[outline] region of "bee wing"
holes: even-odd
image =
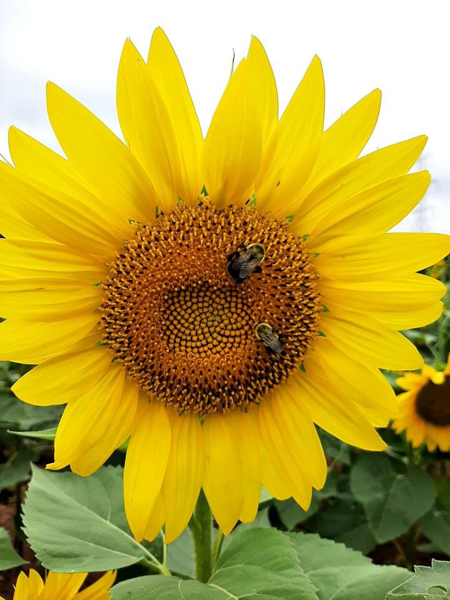
[[[244,262],[241,266],[239,270],[239,276],[243,279],[247,278],[254,271],[258,265],[260,261],[257,259],[252,259]]]
[[[277,354],[279,354],[281,353],[283,349],[283,345],[281,341],[277,338],[274,337],[270,342],[270,347],[273,352]]]
[[[244,254],[239,254],[232,259],[230,266],[233,271],[239,271],[245,263],[247,259],[246,254],[247,253],[242,253]]]

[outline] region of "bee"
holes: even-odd
[[[276,333],[273,330],[272,326],[267,323],[258,323],[255,328],[255,332],[258,339],[263,342],[267,350],[271,353],[276,354],[280,354],[283,350],[283,344]]]
[[[265,249],[263,245],[259,243],[252,243],[246,246],[240,245],[236,251],[229,255],[228,260],[228,270],[231,276],[239,283],[243,282],[246,279],[253,273],[258,273],[262,271],[260,264],[265,259]]]

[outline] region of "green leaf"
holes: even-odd
[[[271,527],[268,513],[270,509],[266,508],[259,511],[255,518],[252,522],[246,523],[240,522],[230,534],[224,538],[222,549],[222,551],[239,535],[244,531],[255,528],[266,528]]]
[[[302,523],[318,512],[320,503],[319,498],[314,492],[312,498],[308,511],[304,511],[293,498],[283,501],[276,501],[275,504],[279,517],[288,530],[293,530],[298,524]]]
[[[0,465],[0,490],[6,488],[14,486],[20,482],[27,481],[30,477],[31,471],[30,462],[37,459],[38,455],[33,449],[24,449],[16,452],[9,458],[7,462]]]
[[[29,405],[19,400],[8,390],[0,394],[0,423],[5,425],[9,429],[16,429],[23,430],[38,429],[45,425],[50,426],[56,425],[63,411],[63,406],[49,406],[45,407]]]
[[[51,428],[46,430],[34,431],[18,431],[8,430],[8,433],[15,435],[36,439],[41,439],[53,441],[55,439],[57,428]]]
[[[171,572],[181,573],[193,578],[195,577],[195,555],[194,544],[191,532],[189,528],[186,528],[185,530],[175,541],[168,545],[168,567]]]
[[[195,580],[181,580],[174,577],[156,576],[150,576],[146,577],[140,577],[122,582],[115,586],[111,590],[111,600],[233,600],[233,597],[223,591],[212,588]]]
[[[422,533],[438,547],[443,552],[450,556],[450,510],[445,510],[435,509],[422,517],[419,522]]]
[[[331,501],[329,505],[320,511],[317,516],[317,531],[322,537],[331,538],[338,542],[343,543],[353,549],[365,553],[369,552],[378,545],[367,523],[367,518],[361,505],[357,503],[351,498],[336,498]]]
[[[440,355],[443,361],[447,361],[447,357],[450,352],[450,312],[446,311],[443,316],[438,323],[438,346]]]
[[[188,527],[177,539],[168,546],[168,566],[170,571],[185,575],[191,577],[195,578],[195,556],[194,545],[191,532]],[[225,537],[223,544],[223,550],[227,547],[237,535],[248,529],[259,527],[271,527],[268,516],[268,508],[259,511],[255,519],[250,523],[240,523],[229,535]]]
[[[265,507],[273,501],[273,496],[263,487],[261,487],[260,500],[259,507],[260,509]]]
[[[351,465],[350,447],[346,444],[337,438],[333,436],[327,432],[319,428],[318,431],[321,442],[324,449],[325,454],[336,461],[336,462],[340,462],[346,465]]]
[[[323,490],[313,490],[311,503],[309,509],[305,511],[291,498],[284,501],[275,501],[275,506],[278,512],[279,518],[288,530],[293,530],[295,526],[306,521],[318,512],[320,506],[321,500],[332,497],[338,494],[337,487],[338,473],[332,470],[328,475]]]
[[[304,573],[300,566],[296,551],[289,539],[284,534],[271,528],[254,528],[243,532],[234,539],[223,551],[217,563],[217,569],[208,583],[225,589],[237,597],[255,598],[281,598],[316,599],[315,590]]]
[[[439,505],[446,509],[450,510],[450,480],[445,479],[435,480],[435,487],[438,501]]]
[[[128,527],[124,513],[122,495],[122,467],[103,467],[89,478],[83,478],[69,472],[55,473],[33,467],[33,477],[29,487],[24,508],[25,532],[34,551],[45,568],[58,572],[101,571],[123,567],[145,560],[151,560],[152,556],[144,547],[135,541]]]
[[[312,584],[318,588],[317,593],[319,600],[384,600],[387,592],[394,586],[407,580],[411,576],[407,570],[394,567],[382,567],[372,564],[370,559],[357,552],[330,540],[322,539],[316,534],[291,533],[287,534],[297,550],[301,565]]]
[[[23,560],[15,551],[12,546],[8,533],[6,530],[0,527],[0,570],[7,570],[19,566],[26,564],[27,561]]]
[[[450,600],[450,562],[432,560],[432,567],[415,567],[415,575],[409,579],[402,585],[400,585],[387,594],[386,600],[435,600],[439,599],[444,600]]]
[[[120,583],[112,589],[111,600],[198,600],[237,600],[241,598],[248,600],[317,600],[315,590],[301,569],[296,551],[288,538],[274,529],[265,529],[255,528],[243,532],[236,536],[220,556],[216,570],[206,585],[193,580],[180,580],[174,577],[166,577],[154,576],[135,579]]]
[[[358,460],[352,470],[350,482],[352,491],[355,497],[364,507],[369,526],[379,544],[391,540],[408,531],[412,524],[432,508],[435,498],[433,479],[426,473],[418,468],[411,468],[407,470],[402,463],[394,463],[385,456],[380,454],[363,454]]]

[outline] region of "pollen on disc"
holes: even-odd
[[[307,351],[318,334],[321,306],[316,273],[301,239],[291,234],[286,223],[258,213],[256,209],[248,206],[217,209],[203,197],[194,207],[178,207],[168,214],[162,214],[153,225],[137,225],[134,235],[110,265],[109,275],[104,284],[101,324],[104,340],[114,355],[143,391],[180,411],[198,413],[223,412],[260,401],[265,394],[287,378],[292,370],[299,367]],[[229,258],[236,250],[254,243],[264,245],[265,257],[260,269],[239,283],[229,274]],[[282,343],[282,353],[274,354],[254,335],[257,323],[269,323]]]

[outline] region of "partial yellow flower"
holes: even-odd
[[[116,571],[109,571],[93,584],[87,587],[82,592],[78,592],[88,573],[78,573],[70,574],[49,572],[44,583],[40,575],[34,569],[30,569],[28,576],[22,571],[17,580],[13,600],[109,600],[110,596],[110,589],[114,582],[116,577]]]
[[[54,470],[69,466],[82,477],[94,473],[123,441],[130,437],[124,472],[124,498],[128,521],[137,540],[154,538],[164,524],[167,543],[174,540],[187,526],[201,487],[225,535],[240,520],[250,522],[257,513],[261,484],[278,499],[293,497],[306,510],[313,490],[322,488],[328,468],[314,423],[348,443],[370,450],[386,447],[374,427],[385,426],[396,412],[396,397],[378,369],[417,369],[423,365],[419,352],[399,331],[433,322],[441,313],[444,284],[415,272],[441,259],[450,248],[448,235],[386,233],[412,210],[430,185],[427,171],[407,174],[425,146],[424,135],[379,150],[358,159],[377,121],[381,95],[374,89],[324,132],[324,83],[321,62],[316,56],[279,121],[277,91],[270,64],[261,43],[253,37],[248,55],[232,74],[204,140],[179,61],[161,28],[154,31],[147,63],[129,40],[125,44],[119,67],[116,104],[126,145],[81,104],[52,83],[48,87],[48,113],[67,161],[13,127],[10,131],[10,150],[16,168],[0,164],[0,193],[4,199],[0,230],[7,239],[0,241],[0,314],[8,320],[0,325],[0,359],[39,365],[16,383],[13,390],[23,401],[38,405],[67,404],[56,434]]]
[[[400,403],[399,416],[393,421],[393,428],[399,433],[406,431],[406,437],[414,447],[418,447],[425,443],[429,451],[433,451],[438,447],[445,452],[450,450],[450,355],[449,355],[446,368],[442,373],[427,365],[423,366],[421,375],[414,373],[408,373],[397,380],[397,384],[406,391],[398,396]]]

